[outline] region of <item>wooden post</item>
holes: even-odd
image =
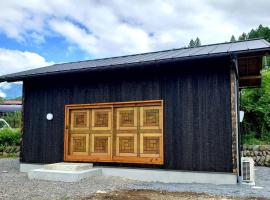
[[[24,107],[25,103],[25,82],[23,82],[22,93],[22,102],[21,117],[21,133],[20,148],[20,162],[24,161],[23,160],[23,143],[24,127],[24,111],[25,105]]]
[[[236,88],[235,90],[236,84],[236,77],[235,73],[233,69],[231,69],[230,74],[230,83],[231,89],[230,87],[231,93],[231,115],[232,133],[232,163],[233,173],[237,173],[237,113],[236,109],[237,104],[236,99],[237,98],[236,93]]]

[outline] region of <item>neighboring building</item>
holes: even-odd
[[[262,64],[262,58],[265,54],[270,52],[270,44],[263,39],[208,45],[192,48],[184,48],[126,56],[69,63],[59,64],[47,67],[1,76],[0,81],[23,81],[23,137],[21,157],[21,163],[52,163],[66,161],[76,161],[91,162],[100,164],[110,163],[115,166],[143,167],[179,170],[237,173],[239,168],[239,112],[239,88],[260,86],[261,80],[260,72]]]
[[[22,107],[22,101],[16,100],[5,100],[4,102],[0,103],[0,116],[4,114],[5,113],[12,112],[21,111]]]
[[[22,101],[20,100],[6,100],[2,102],[1,105],[22,105]]]

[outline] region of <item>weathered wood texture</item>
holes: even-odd
[[[236,173],[237,171],[237,150],[238,146],[237,139],[238,135],[237,134],[238,125],[237,106],[237,99],[236,80],[236,76],[234,70],[231,70],[230,74],[231,90],[231,114],[232,132],[232,156],[233,172]]]
[[[65,161],[78,161],[101,162],[135,163],[150,164],[163,164],[163,102],[159,100],[153,101],[144,101],[113,103],[108,104],[100,103],[94,104],[66,105],[65,138]]]
[[[232,146],[230,94],[230,65],[229,58],[225,59],[212,58],[211,60],[204,60],[190,61],[152,66],[140,66],[129,68],[121,68],[110,71],[101,71],[89,74],[85,73],[61,76],[55,76],[44,78],[25,80],[25,93],[24,133],[23,137],[24,143],[22,151],[22,161],[36,163],[50,163],[63,161],[64,155],[64,110],[66,104],[78,104],[108,102],[154,100],[164,100],[164,166],[150,166],[168,169],[232,172]],[[50,112],[55,115],[53,121],[47,121],[45,115]],[[145,165],[127,165],[146,167]]]

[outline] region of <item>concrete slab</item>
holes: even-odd
[[[91,169],[85,170],[71,171],[53,170],[41,168],[42,169],[37,169],[29,171],[28,174],[28,178],[31,179],[35,179],[51,181],[71,182],[77,182],[85,178],[87,178],[93,176],[97,176],[102,175],[102,170],[100,169]]]
[[[75,182],[87,177],[99,175],[110,176],[115,176],[135,180],[150,182],[177,183],[196,183],[219,184],[237,184],[237,178],[236,174],[228,173],[203,172],[185,171],[166,170],[156,169],[121,168],[111,167],[93,167],[93,163],[56,163],[54,164],[43,165],[29,164],[20,164],[20,171],[28,172],[29,179],[38,179],[52,181]]]
[[[72,163],[63,162],[59,163],[49,164],[44,165],[44,167],[43,168],[48,170],[52,170],[69,171],[76,171],[87,170],[93,168],[93,164],[91,163]]]
[[[105,176],[117,176],[125,178],[130,179],[149,182],[153,182],[174,183],[199,183],[216,184],[220,185],[221,184],[237,184],[237,178],[236,174],[228,173],[200,172],[176,171],[171,170],[141,169],[116,168],[108,168],[102,167],[102,174]]]
[[[43,167],[45,165],[43,164],[34,164],[24,163],[20,163],[20,172],[26,172],[27,174],[27,172],[35,169],[39,169]]]

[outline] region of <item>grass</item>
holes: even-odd
[[[257,138],[256,139],[255,134],[245,134],[247,135],[243,135],[243,143],[247,145],[270,145],[270,136],[268,135],[263,135],[259,138]]]
[[[14,154],[9,154],[5,155],[0,155],[0,158],[18,158],[18,155]]]

